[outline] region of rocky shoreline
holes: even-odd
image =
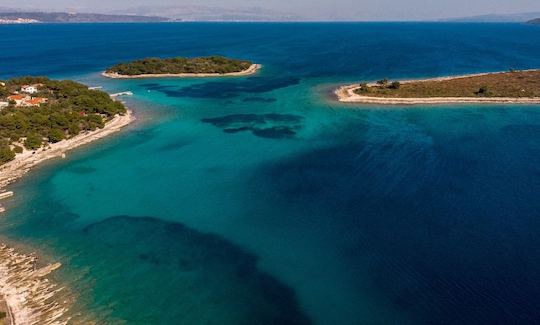
[[[60,267],[60,263],[51,264],[41,268],[37,268],[37,256],[17,253],[14,249],[2,244],[0,248],[0,313],[4,308],[6,316],[2,321],[7,325],[29,324],[44,325],[61,325],[68,324],[70,318],[66,316],[69,305],[65,290],[47,279],[47,275]],[[16,156],[15,160],[0,166],[0,192],[4,191],[6,186],[23,176],[33,167],[46,160],[59,157],[65,157],[65,153],[70,150],[105,137],[120,130],[135,120],[132,110],[127,110],[126,114],[116,116],[106,124],[104,128],[82,133],[70,139],[51,144],[47,147],[32,152],[26,151]]]
[[[37,257],[33,255],[27,255],[16,253],[14,249],[0,244],[0,304],[4,304],[6,311],[5,323],[12,325],[25,324],[61,325],[68,324],[70,318],[65,314],[69,309],[69,293],[47,278],[49,274],[60,267],[60,263],[49,264],[41,268],[37,267]]]

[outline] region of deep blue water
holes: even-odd
[[[74,309],[81,323],[92,317],[103,323],[160,324],[531,324],[540,319],[540,262],[538,258],[540,222],[540,111],[538,106],[384,107],[341,105],[331,101],[330,90],[339,83],[386,78],[410,78],[540,67],[540,27],[515,24],[369,24],[117,24],[0,26],[0,77],[31,75],[71,78],[112,91],[131,90],[135,95],[126,102],[135,109],[140,121],[119,135],[73,153],[65,160],[46,164],[13,186],[17,194],[9,203],[9,213],[0,220],[1,235],[64,263],[57,279],[81,295]],[[219,79],[105,80],[97,72],[119,61],[149,56],[196,56],[212,54],[243,58],[264,64],[261,73],[252,77]]]

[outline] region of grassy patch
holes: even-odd
[[[447,80],[432,80],[402,83],[401,84],[386,82],[379,82],[375,85],[362,84],[355,92],[360,95],[377,97],[398,98],[419,98],[442,97],[508,97],[515,98],[540,97],[540,71],[517,71],[513,72],[497,73],[487,75],[463,77]]]

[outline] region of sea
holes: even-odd
[[[118,134],[68,153],[67,158],[48,161],[8,188],[16,195],[5,202],[9,211],[0,217],[1,240],[37,253],[46,262],[63,263],[52,279],[77,296],[71,308],[72,323],[131,324],[532,324],[540,321],[540,105],[490,105],[380,106],[337,103],[331,91],[351,82],[422,78],[485,72],[540,68],[540,27],[526,24],[379,23],[150,23],[146,24],[40,24],[0,26],[0,79],[31,75],[74,80],[111,92],[132,91],[134,96],[120,97],[135,113],[137,121]],[[250,60],[264,67],[254,76],[227,78],[110,80],[99,73],[115,63],[146,57],[201,56],[217,55]]]

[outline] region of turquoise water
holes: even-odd
[[[131,90],[135,96],[126,99],[139,121],[119,135],[69,154],[69,158],[42,166],[12,188],[18,194],[10,203],[9,213],[0,220],[1,234],[64,263],[57,278],[81,294],[74,309],[103,323],[156,324],[375,324],[531,323],[540,316],[536,307],[540,301],[538,248],[540,169],[540,114],[537,106],[354,107],[331,102],[330,91],[338,83],[366,79],[437,76],[540,66],[540,28],[513,24],[194,24],[88,25],[1,26],[0,34],[6,42],[0,54],[2,77],[43,73],[60,78],[69,77],[111,91]],[[96,73],[114,62],[144,56],[219,54],[250,59],[265,66],[259,75],[247,78],[163,80],[105,80]]]

